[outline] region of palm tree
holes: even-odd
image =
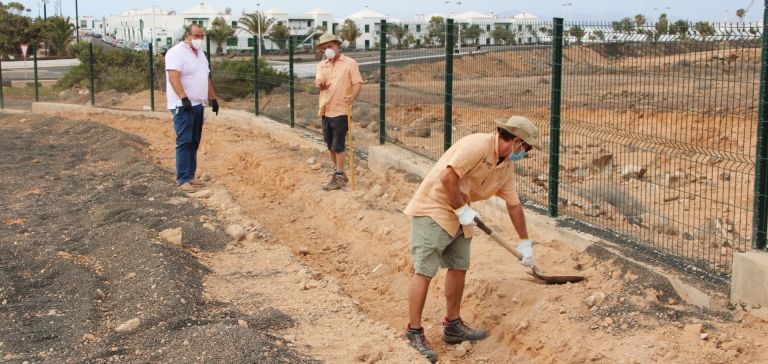
[[[260,36],[259,41],[261,51],[265,49],[262,38],[270,26],[275,22],[275,18],[267,18],[261,11],[255,11],[257,12],[244,14],[239,20],[239,28],[254,36]]]
[[[409,30],[401,25],[397,24],[388,24],[388,33],[397,40],[397,47],[398,49],[402,47],[402,43],[405,38],[409,35]]]
[[[356,39],[362,35],[359,28],[355,22],[350,19],[345,19],[344,23],[338,33],[341,39],[348,42],[350,48],[356,48]]]
[[[577,25],[570,28],[568,32],[570,35],[576,38],[576,42],[577,46],[582,44],[582,39],[585,35],[585,31],[581,27]]]
[[[634,18],[634,22],[637,28],[638,28],[638,32],[640,32],[640,29],[644,26],[646,22],[646,18],[645,16],[641,14],[637,14]]]
[[[741,8],[736,11],[736,15],[740,20],[742,23],[746,14],[746,10],[742,8]]]
[[[280,51],[284,51],[287,47],[287,42],[290,35],[290,30],[281,22],[279,22],[273,26],[270,31],[269,36],[270,40],[276,44],[280,50]]]
[[[51,17],[48,17],[43,26],[44,39],[48,41],[54,50],[54,54],[59,56],[66,55],[67,49],[67,45],[72,42],[75,38],[74,32],[75,28],[73,24],[71,24],[69,17],[65,18],[61,16],[55,16]]]
[[[234,34],[235,30],[221,17],[218,17],[213,20],[212,24],[212,28],[207,32],[208,37],[215,42],[216,46],[216,55],[220,55],[223,54],[222,43],[227,39],[231,38]]]

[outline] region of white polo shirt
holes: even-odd
[[[207,103],[208,93],[208,78],[210,71],[209,64],[203,51],[201,50],[194,51],[192,48],[182,41],[167,51],[165,58],[165,67],[166,71],[171,70],[180,71],[182,88],[193,105],[203,105]],[[170,82],[170,78],[166,75],[166,84],[167,106],[169,110],[174,109],[182,105],[181,99],[175,92]]]

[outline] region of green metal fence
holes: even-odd
[[[471,133],[494,131],[494,120],[523,114],[541,129],[544,145],[515,166],[521,194],[528,204],[570,223],[624,243],[657,260],[710,283],[728,284],[734,253],[765,248],[768,207],[768,128],[766,124],[766,42],[763,24],[632,24],[549,21],[464,23],[448,19],[441,24],[381,22],[372,29],[374,48],[363,51],[345,50],[344,54],[357,60],[366,85],[353,109],[355,147],[364,155],[370,145],[391,143],[436,160],[453,142]],[[321,58],[309,36],[270,40],[280,48],[259,54],[256,36],[247,43],[252,49],[228,53],[223,49],[224,39],[209,39],[211,78],[223,108],[243,110],[320,133],[320,120],[317,115],[318,91],[314,84],[315,69]],[[165,74],[162,54],[150,58],[151,52],[128,52],[81,45],[72,50],[83,64],[71,73],[88,73],[70,89],[87,96],[75,102],[132,109],[164,109]],[[63,91],[38,87],[28,95],[44,101],[57,101]],[[0,105],[13,109],[15,101],[3,87]],[[135,87],[131,92],[116,89],[115,77]]]

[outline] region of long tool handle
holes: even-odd
[[[356,190],[356,181],[354,159],[354,154],[352,126],[352,105],[350,104],[348,108],[348,132],[349,146],[348,150],[350,170],[350,177],[353,191]]]
[[[520,260],[524,259],[523,258],[522,254],[510,243],[508,241],[492,231],[486,224],[476,217],[475,220],[477,227],[484,231],[487,234],[495,241],[511,253]]]

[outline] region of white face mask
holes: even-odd
[[[203,45],[203,39],[193,39],[192,38],[191,43],[192,48],[197,49],[201,49]]]
[[[324,56],[325,54],[326,58],[331,59],[331,60],[335,58],[336,54],[336,53],[333,49],[329,48],[328,48],[324,50]]]

